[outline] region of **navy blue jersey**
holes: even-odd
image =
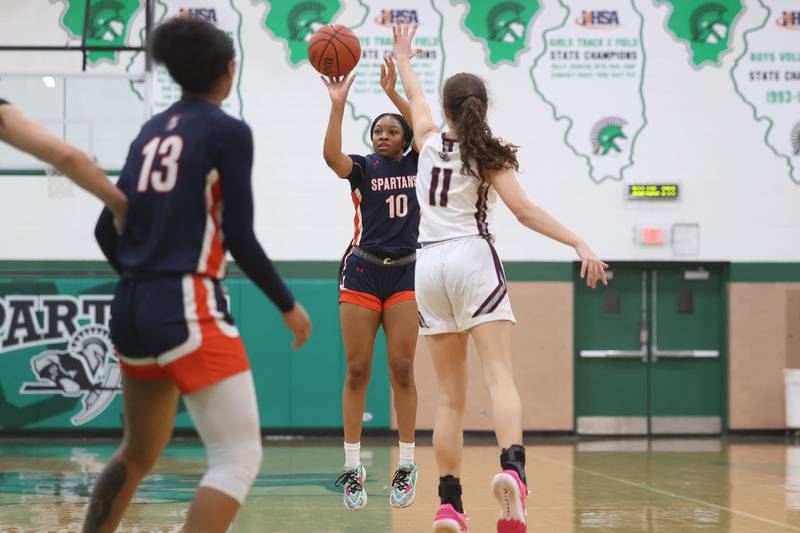
[[[351,185],[352,197],[356,213],[354,220],[355,231],[353,240],[354,244],[376,255],[395,258],[412,253],[417,247],[419,224],[419,207],[415,190],[418,156],[417,152],[412,150],[400,160],[392,160],[374,153],[366,156],[350,155],[354,165],[351,172],[347,178]]]
[[[124,232],[117,240],[109,212],[105,211],[98,224],[96,235],[103,251],[115,268],[123,275],[134,277],[193,273],[215,279],[224,277],[226,269],[226,249],[230,250],[240,267],[283,311],[290,309],[294,302],[257,240],[252,229],[253,205],[250,178],[253,155],[253,143],[250,128],[243,122],[228,115],[211,103],[201,99],[184,98],[146,122],[131,146],[117,186],[128,196],[128,213]]]

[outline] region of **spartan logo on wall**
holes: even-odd
[[[308,41],[313,34],[325,23],[324,18],[325,6],[318,2],[303,2],[293,7],[288,14],[287,24],[290,34],[289,39],[292,41],[299,41],[303,42]]]
[[[624,119],[617,117],[607,117],[598,121],[593,127],[591,131],[591,142],[594,155],[608,155],[612,150],[618,153],[622,153],[627,137],[621,129],[628,124]]]
[[[296,66],[307,59],[307,43],[315,32],[321,27],[331,22],[332,18],[341,8],[339,0],[253,0],[254,3],[263,2],[269,4],[269,9],[264,22],[266,29],[276,37],[285,42],[289,52],[289,63]]]
[[[700,6],[693,11],[690,18],[690,26],[692,38],[694,42],[714,45],[725,42],[728,32],[728,25],[724,19],[727,9],[726,7],[718,3],[707,3]]]
[[[795,156],[800,156],[800,121],[792,128],[791,134],[792,154]]]
[[[33,380],[21,384],[19,393],[25,395],[56,395],[81,398],[81,410],[70,419],[74,426],[82,425],[94,419],[106,409],[120,390],[122,372],[111,342],[108,327],[111,296],[102,295],[80,296],[53,295],[49,296],[9,296],[0,300],[0,324],[3,328],[0,338],[0,354],[43,345],[45,349],[30,358],[30,364]]]
[[[130,25],[135,13],[142,8],[140,0],[61,0],[66,6],[60,21],[63,28],[72,36],[78,38],[85,37],[85,41],[88,46],[125,46]],[[120,53],[112,50],[90,50],[88,54],[88,61],[94,65],[103,59],[115,61]],[[87,32],[83,37],[84,21],[86,14],[87,1],[89,4],[89,20],[86,26]]]
[[[123,37],[125,29],[126,21],[123,12],[126,6],[120,2],[111,0],[97,3],[92,6],[90,23],[88,29],[89,33],[88,38],[110,42],[115,42]]]
[[[523,38],[525,30],[525,22],[522,17],[525,10],[524,6],[515,2],[504,2],[492,8],[487,15],[487,28],[489,39],[496,42],[515,43]]]

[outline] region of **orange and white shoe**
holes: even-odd
[[[450,504],[442,504],[439,508],[433,523],[433,533],[468,533],[466,514],[460,513]]]
[[[526,499],[528,494],[527,488],[515,470],[504,470],[493,477],[492,490],[500,506],[500,512],[497,522],[497,533],[527,533],[527,525]]]

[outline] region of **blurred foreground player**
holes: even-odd
[[[222,532],[228,529],[258,472],[262,455],[259,418],[252,376],[245,349],[229,313],[220,282],[225,273],[225,254],[228,249],[240,267],[283,313],[283,319],[294,336],[296,349],[308,339],[312,328],[305,310],[296,303],[257,241],[253,231],[253,203],[250,179],[253,151],[251,131],[246,124],[225,114],[219,107],[230,91],[235,69],[233,45],[225,34],[205,21],[177,17],[157,27],[149,47],[155,61],[163,63],[184,92],[181,100],[146,123],[132,145],[118,185],[128,195],[130,207],[124,233],[118,239],[107,210],[101,215],[95,234],[108,260],[121,275],[112,306],[111,335],[124,370],[123,391],[125,425],[122,444],[95,484],[84,526],[84,532],[115,531],[140,481],[151,469],[170,439],[179,393],[208,452],[208,468],[193,499],[185,525],[185,532]]]

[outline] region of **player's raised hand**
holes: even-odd
[[[605,272],[608,265],[599,259],[589,246],[581,241],[575,248],[582,262],[580,274],[581,279],[586,279],[587,286],[594,289],[598,281],[602,281],[603,285],[608,285]]]
[[[381,65],[380,72],[381,72],[380,79],[380,84],[386,94],[390,95],[394,94],[397,80],[397,72],[391,54],[387,53],[384,57],[384,64]]]
[[[412,47],[415,34],[418,27],[418,23],[398,23],[393,26],[393,54],[398,61],[413,58],[420,50]]]
[[[299,302],[295,302],[294,308],[282,314],[285,323],[294,337],[294,341],[292,347],[296,349],[300,348],[310,337],[312,330],[312,325],[308,315],[304,308]]]
[[[351,86],[356,76],[355,72],[348,77],[343,76],[335,77],[331,77],[319,76],[328,90],[333,105],[344,105]]]

